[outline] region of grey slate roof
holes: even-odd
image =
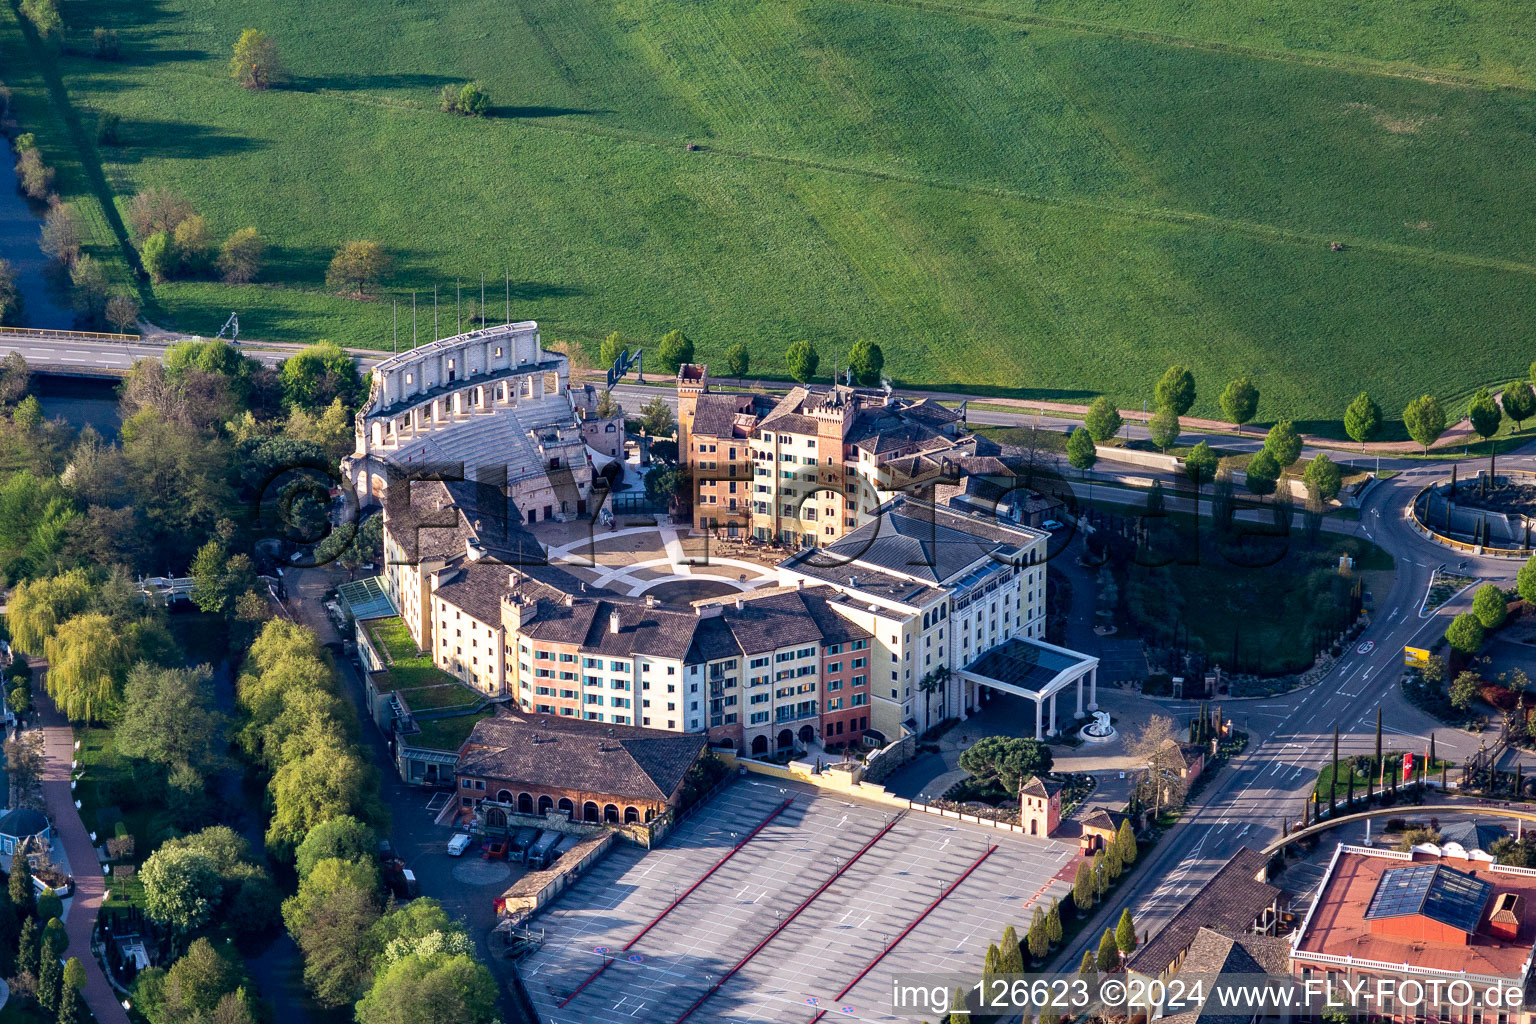
[[[899,496],[877,510],[873,520],[826,548],[829,558],[871,566],[939,585],[954,579],[977,562],[990,556],[1005,558],[1015,555],[1032,538],[1018,529],[987,522],[982,516],[973,516]]]
[[[477,723],[461,751],[456,769],[459,774],[482,776],[499,781],[582,791],[615,797],[665,801],[672,798],[704,748],[707,738],[701,733],[681,733],[592,722],[559,716],[527,714],[502,709],[493,717]]]
[[[1127,969],[1155,978],[1164,972],[1184,950],[1190,947],[1202,928],[1211,928],[1221,933],[1234,935],[1248,932],[1255,918],[1278,899],[1281,890],[1267,883],[1257,881],[1257,875],[1267,866],[1267,858],[1258,851],[1244,847],[1237,851],[1206,885],[1195,894],[1154,937],[1134,954],[1127,965]]]

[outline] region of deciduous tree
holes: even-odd
[[[337,250],[327,270],[326,279],[327,285],[334,288],[345,288],[356,297],[364,297],[371,286],[376,285],[389,270],[390,258],[379,243],[366,240],[354,240],[346,243]]]
[[[1103,444],[1118,433],[1123,423],[1122,417],[1108,396],[1100,395],[1089,405],[1085,418],[1084,424],[1094,441]]]
[[[811,340],[798,340],[787,347],[785,354],[785,362],[792,378],[804,385],[808,383],[815,375],[819,366],[819,354]]]
[[[276,45],[264,31],[257,29],[244,29],[234,44],[230,67],[231,77],[244,88],[255,90],[264,90],[280,82],[283,76],[279,61]]]
[[[1169,367],[1157,383],[1154,390],[1155,404],[1161,408],[1171,408],[1176,416],[1181,416],[1187,413],[1196,400],[1196,388],[1194,376],[1188,367],[1176,364]]]
[[[1438,400],[1426,393],[1411,401],[1404,409],[1403,416],[1405,427],[1413,440],[1421,445],[1424,453],[1439,439],[1446,429],[1445,413]]]
[[[1252,420],[1256,412],[1259,399],[1259,390],[1250,377],[1245,376],[1230,381],[1219,397],[1219,404],[1226,419],[1240,430],[1243,425]]]
[[[879,386],[883,376],[884,356],[879,345],[866,339],[860,339],[854,343],[851,353],[849,365],[856,383],[869,387]]]
[[[1366,392],[1362,391],[1350,404],[1346,409],[1344,417],[1345,430],[1350,438],[1359,443],[1363,452],[1366,443],[1372,439],[1379,430],[1382,418],[1380,408],[1369,396]]]

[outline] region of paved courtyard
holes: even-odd
[[[979,971],[988,945],[1011,923],[1023,934],[1036,903],[1067,895],[1071,882],[1060,877],[1075,860],[1074,848],[918,813],[904,813],[801,785],[751,777],[738,781],[685,821],[657,851],[619,847],[533,922],[546,933],[545,945],[518,968],[541,1019],[548,1024],[669,1024],[681,1020],[805,1024],[824,1009],[829,1019],[880,1021],[912,1019],[891,1013],[890,976]]]

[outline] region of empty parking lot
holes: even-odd
[[[890,1009],[890,976],[979,970],[987,947],[1011,923],[1023,934],[1035,903],[1066,895],[1071,886],[1053,878],[1072,856],[1071,847],[918,813],[907,814],[796,784],[747,777],[729,788],[681,824],[662,847],[648,853],[628,846],[618,848],[534,922],[547,931],[544,948],[521,964],[520,972],[541,1019],[549,1024],[673,1024],[679,1020],[808,1023],[823,1010],[827,1019],[900,1020]]]

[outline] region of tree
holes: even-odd
[[[672,435],[676,428],[676,422],[671,409],[663,398],[658,395],[641,407],[641,423],[647,435],[651,437],[664,437]]]
[[[145,907],[151,918],[183,934],[201,927],[209,922],[223,895],[223,881],[212,858],[202,851],[185,848],[161,848],[143,863],[140,874],[144,887]]]
[[[1302,449],[1302,441],[1291,420],[1282,418],[1272,426],[1267,435],[1264,444],[1264,450],[1270,454],[1282,470],[1294,464],[1300,456]]]
[[[1453,649],[1464,654],[1474,654],[1481,649],[1484,638],[1484,628],[1477,616],[1469,612],[1463,612],[1456,616],[1445,631],[1445,638]]]
[[[72,308],[77,316],[93,322],[103,314],[109,287],[105,270],[99,261],[88,255],[81,255],[70,270]]]
[[[1084,424],[1094,441],[1100,444],[1104,443],[1117,434],[1123,425],[1123,420],[1118,410],[1107,396],[1100,395],[1089,405],[1085,418]]]
[[[728,375],[740,381],[748,374],[750,366],[750,352],[745,344],[737,343],[729,348],[724,356]]]
[[[452,1021],[456,1024],[495,1024],[499,1019],[496,983],[485,966],[466,955],[411,956],[387,967],[377,975],[373,984],[356,1007],[356,1024],[433,1024],[440,1021]]]
[[[1520,597],[1528,604],[1536,605],[1536,554],[1529,558],[1516,573],[1516,590]]]
[[[1472,613],[1485,630],[1495,630],[1504,623],[1507,613],[1507,604],[1503,591],[1498,585],[1490,583],[1481,586],[1475,591],[1472,606]]]
[[[1341,471],[1337,464],[1333,463],[1326,454],[1319,452],[1307,465],[1303,474],[1303,480],[1311,497],[1317,502],[1326,502],[1336,497],[1341,488]]]
[[[1154,393],[1155,403],[1159,408],[1171,408],[1176,416],[1181,416],[1187,413],[1193,405],[1196,398],[1196,388],[1194,376],[1187,366],[1179,365],[1171,365],[1155,385]]]
[[[221,245],[216,264],[225,284],[244,284],[252,282],[259,276],[267,245],[255,227],[247,227],[236,230]]]
[[[1020,785],[1031,775],[1042,775],[1050,771],[1053,758],[1048,747],[1037,741],[1015,737],[994,735],[980,738],[962,753],[959,760],[960,767],[979,779],[995,781],[1002,785],[1012,797],[1017,797]]]
[[[370,965],[368,934],[380,916],[377,874],[371,864],[329,859],[318,862],[300,884],[297,893],[282,904],[283,920],[304,955],[306,987],[323,1006],[339,1006],[356,1001],[363,991]]]
[[[1084,861],[1080,861],[1075,874],[1073,885],[1073,900],[1074,904],[1080,912],[1090,910],[1094,903],[1093,883],[1088,864]]]
[[[169,232],[159,231],[148,236],[142,244],[140,255],[140,259],[145,271],[154,283],[163,283],[177,270],[173,244]]]
[[[1098,457],[1093,438],[1085,428],[1077,426],[1069,437],[1066,445],[1069,464],[1084,472],[1092,468]]]
[[[1453,707],[1463,711],[1468,711],[1479,696],[1482,681],[1475,671],[1462,671],[1454,680],[1449,691],[1449,699]]]
[[[196,275],[205,272],[213,257],[213,245],[211,233],[205,218],[198,214],[192,214],[177,225],[172,234],[172,242],[178,270],[181,274]]]
[[[879,344],[861,338],[854,344],[851,352],[849,365],[856,383],[869,387],[874,387],[880,384],[883,376],[884,356]]]
[[[1115,841],[1119,849],[1122,861],[1127,865],[1133,864],[1139,853],[1137,839],[1128,819],[1122,821],[1117,831]]]
[[[457,111],[460,115],[477,117],[484,115],[491,103],[489,92],[478,82],[470,81],[460,87],[457,102]]]
[[[352,295],[359,297],[365,296],[370,286],[378,283],[388,271],[391,263],[390,258],[379,243],[366,240],[353,240],[338,248],[327,270],[326,283],[331,288],[347,288]]]
[[[320,861],[330,859],[362,861],[374,856],[377,851],[377,835],[371,827],[351,816],[340,816],[322,823],[309,832],[297,848],[295,858],[296,868],[300,879],[306,878]]]
[[[1148,422],[1148,428],[1151,439],[1164,453],[1177,442],[1180,432],[1179,416],[1172,406],[1161,405]]]
[[[187,765],[207,771],[222,764],[227,719],[218,709],[214,699],[211,670],[205,665],[189,668],[160,668],[141,661],[130,670],[124,689],[124,708],[114,733],[118,752],[167,767]]]
[[[82,232],[74,206],[69,203],[60,203],[47,210],[41,230],[40,247],[46,255],[67,266],[72,266],[79,257],[82,243]]]
[[[1129,908],[1124,908],[1116,928],[1114,937],[1116,945],[1121,954],[1128,956],[1137,946],[1137,937],[1134,923]]]
[[[800,340],[789,345],[785,353],[785,361],[791,377],[802,384],[808,383],[815,374],[819,366],[819,354],[810,340]]]
[[[137,322],[140,311],[139,302],[131,296],[124,293],[116,293],[108,299],[105,308],[105,318],[121,333],[127,333]]]
[[[356,360],[334,343],[322,339],[284,360],[279,369],[284,405],[289,408],[299,408],[312,412],[322,412],[339,397],[348,408],[355,406],[362,396],[363,386],[358,374]]]
[[[1107,973],[1115,971],[1119,965],[1119,951],[1115,941],[1114,932],[1106,927],[1099,944],[1096,966],[1101,973]]]
[[[44,652],[51,665],[45,682],[48,692],[63,713],[73,721],[101,721],[111,717],[119,703],[121,682],[132,659],[128,639],[117,623],[98,613],[85,613],[68,620],[44,645]]]
[[[599,357],[600,367],[605,370],[611,368],[623,353],[629,349],[628,339],[615,330],[606,336],[600,346]]]
[[[1536,391],[1528,381],[1515,381],[1505,387],[1502,397],[1503,412],[1517,423],[1517,431],[1523,429],[1523,420],[1536,415]]]
[[[1230,381],[1219,397],[1219,404],[1225,418],[1240,430],[1243,425],[1252,420],[1256,412],[1260,395],[1257,387],[1249,377],[1245,376]]]
[[[33,26],[39,36],[46,38],[58,33],[61,29],[62,23],[57,0],[21,0],[20,11]]]
[[[681,330],[675,329],[664,334],[657,347],[657,362],[662,370],[674,375],[682,364],[694,362],[694,344]]]
[[[17,858],[13,860],[8,885],[8,894],[10,902],[18,914],[30,922],[34,921],[36,908],[36,892],[29,861],[25,858]],[[28,936],[25,924],[22,930],[23,947]],[[35,944],[39,939],[34,925],[32,940]]]
[[[1360,444],[1363,452],[1366,443],[1372,439],[1380,428],[1382,417],[1380,408],[1369,396],[1366,392],[1362,391],[1350,404],[1346,409],[1344,417],[1345,428],[1349,437]]]
[[[1281,473],[1280,467],[1274,456],[1266,448],[1253,455],[1245,469],[1245,480],[1248,491],[1260,497],[1274,492]]]
[[[18,582],[11,593],[7,614],[7,624],[13,646],[17,651],[34,656],[42,654],[45,642],[63,622],[86,608],[94,589],[85,569],[72,569],[59,575]]]
[[[1410,401],[1403,411],[1403,421],[1410,436],[1415,442],[1420,444],[1424,454],[1439,439],[1446,429],[1445,413],[1438,400],[1426,394]]]
[[[1495,450],[1493,439],[1502,422],[1503,412],[1486,388],[1480,386],[1469,403],[1468,416],[1473,430],[1481,437],[1488,440],[1490,461],[1489,482],[1493,483]]]
[[[234,44],[230,68],[231,77],[246,89],[264,90],[278,83],[282,77],[276,46],[264,31],[256,29],[244,29]]]
[[[1183,465],[1186,476],[1194,483],[1198,491],[1203,483],[1214,479],[1219,463],[1218,456],[1203,439],[1186,457]]]

